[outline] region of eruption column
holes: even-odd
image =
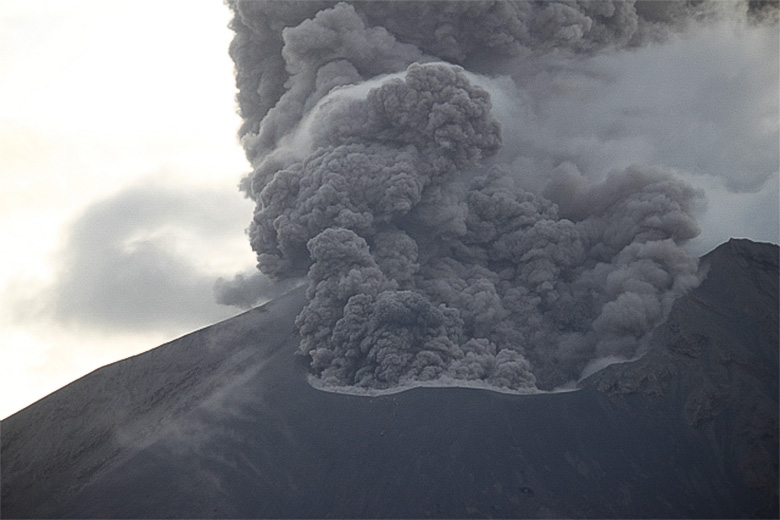
[[[249,233],[260,271],[275,279],[308,276],[308,303],[298,317],[302,353],[310,358],[314,384],[333,389],[384,390],[418,384],[473,384],[511,391],[550,390],[577,380],[588,367],[608,359],[630,359],[640,353],[643,339],[664,318],[675,298],[697,283],[697,261],[680,246],[699,232],[693,216],[701,194],[657,167],[636,166],[606,175],[600,182],[585,180],[571,163],[560,163],[537,189],[530,189],[522,171],[495,159],[506,137],[493,111],[490,92],[500,84],[487,76],[507,76],[511,64],[531,63],[550,52],[584,53],[642,43],[649,36],[658,37],[662,24],[656,19],[644,19],[631,2],[368,2],[342,3],[233,1],[235,37],[231,51],[236,64],[243,143],[254,169],[241,186],[257,205]]]

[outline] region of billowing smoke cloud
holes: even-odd
[[[302,283],[302,279],[289,278],[273,281],[258,271],[243,273],[238,273],[231,280],[219,276],[214,285],[214,293],[217,303],[224,305],[233,306],[245,309],[268,302],[274,298],[283,295]]]
[[[529,124],[495,112],[493,99],[522,101],[524,87],[537,85],[550,56],[585,56],[658,42],[695,19],[718,18],[722,9],[710,3],[554,2],[240,2],[229,2],[234,11],[232,55],[236,65],[242,141],[254,169],[241,186],[257,205],[249,233],[260,271],[275,280],[308,276],[308,303],[298,317],[302,353],[310,357],[315,383],[332,388],[388,389],[411,384],[480,384],[516,391],[549,390],[578,379],[583,372],[607,359],[629,359],[641,353],[643,338],[662,321],[676,298],[697,283],[697,260],[680,246],[700,232],[694,218],[703,195],[662,167],[634,165],[595,176],[584,175],[571,160],[538,160],[539,146],[524,155],[523,140],[502,131]]]

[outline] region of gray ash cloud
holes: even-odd
[[[312,373],[323,387],[389,389],[422,382],[475,383],[516,391],[548,390],[577,380],[584,371],[609,359],[629,359],[639,354],[647,334],[663,320],[675,299],[697,283],[697,260],[681,246],[700,232],[694,217],[703,195],[662,167],[635,165],[595,177],[584,176],[571,161],[524,159],[523,142],[507,131],[525,122],[507,123],[492,105],[495,96],[513,97],[524,88],[517,76],[537,74],[549,56],[586,56],[658,42],[693,18],[719,15],[709,3],[557,2],[332,2],[229,1],[234,13],[231,54],[236,64],[239,110],[245,122],[239,133],[254,171],[242,181],[242,189],[257,205],[248,233],[261,271],[274,280],[308,277],[308,303],[298,317],[302,353],[310,357]],[[499,78],[513,86],[503,90]]]

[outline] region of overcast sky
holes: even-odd
[[[0,240],[3,245],[0,268],[0,417],[6,416],[92,370],[237,313],[237,309],[214,303],[214,279],[252,268],[255,262],[244,232],[253,210],[235,187],[248,166],[235,136],[239,121],[234,109],[233,65],[226,51],[231,38],[228,8],[217,0],[3,0],[0,4],[0,162]]]
[[[214,280],[252,269],[255,261],[244,232],[254,207],[235,188],[248,166],[235,136],[240,121],[234,112],[232,64],[227,52],[229,10],[218,0],[2,0],[0,12],[0,224],[0,419],[97,367],[140,352],[239,312],[214,302]],[[570,72],[577,89],[559,90],[541,110],[547,119],[526,130],[528,142],[583,157],[582,167],[622,166],[625,162],[663,163],[708,193],[708,207],[699,218],[703,234],[688,246],[699,255],[733,236],[778,242],[777,105],[777,36],[739,33],[722,26],[713,32],[590,62],[586,70]],[[580,137],[593,128],[605,135],[617,128],[624,137],[596,150]],[[549,90],[549,84],[529,85],[529,92]],[[702,163],[700,146],[712,151]]]

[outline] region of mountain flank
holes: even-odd
[[[302,287],[263,306],[128,359],[103,367],[2,421],[2,516],[6,518],[281,517],[506,517],[719,518],[778,517],[778,246],[733,239],[701,258],[705,281],[675,303],[666,321],[651,334],[644,357],[632,362],[611,365],[583,380],[578,391],[519,396],[471,388],[421,388],[370,397],[321,392],[307,384],[307,362],[295,354],[300,339],[293,320],[306,302]]]

